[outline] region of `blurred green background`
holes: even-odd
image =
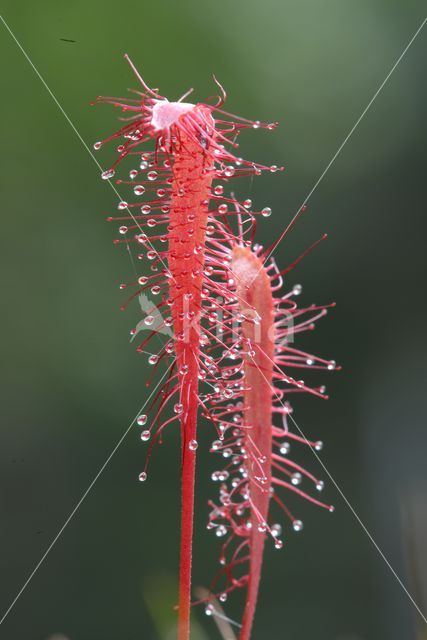
[[[2,137],[2,372],[0,580],[1,614],[6,610],[146,398],[147,365],[129,344],[129,329],[138,321],[137,308],[121,314],[119,283],[133,277],[127,252],[111,245],[116,231],[103,220],[117,205],[115,195],[6,29],[0,24],[0,54],[3,62]],[[304,397],[295,403],[297,421],[306,434],[326,441],[322,460],[424,612],[427,608],[426,521],[426,299],[425,136],[427,32],[422,32],[310,200],[309,211],[276,255],[283,267],[326,230],[331,238],[292,273],[288,284],[303,283],[305,303],[337,300],[338,307],[301,345],[340,362],[345,369],[325,380],[332,397],[328,403]],[[89,101],[98,94],[121,95],[135,83],[121,55],[129,53],[147,80],[173,100],[193,85],[198,100],[214,93],[213,72],[228,90],[228,110],[250,118],[281,121],[276,132],[248,131],[241,136],[241,155],[263,162],[285,164],[287,171],[237,185],[237,192],[273,209],[273,216],[259,225],[259,240],[271,243],[299,206],[425,16],[424,0],[266,0],[126,2],[4,2],[1,10],[8,24],[89,146],[115,129],[117,113],[108,107],[89,108]],[[0,628],[0,637],[9,640],[146,640],[173,638],[178,552],[179,482],[179,446],[176,432],[155,452],[149,482],[142,486],[137,480],[146,451],[133,428]],[[369,539],[329,480],[324,495],[337,506],[333,516],[300,503],[298,515],[306,522],[301,535],[288,535],[285,549],[278,554],[269,544],[253,640],[396,640],[421,638],[420,617]],[[208,585],[217,564],[218,543],[206,528],[206,497],[215,495],[208,476],[216,464],[207,451],[213,432],[206,424],[200,434],[194,585]],[[219,638],[212,620],[196,609],[196,640]],[[227,614],[239,618],[239,597],[227,602]],[[310,452],[301,460],[324,476]],[[99,157],[107,166],[114,149]]]

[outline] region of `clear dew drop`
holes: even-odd
[[[272,213],[272,209],[269,207],[264,207],[261,212],[261,213],[263,217],[267,217],[271,216]]]
[[[155,365],[158,361],[159,359],[158,355],[154,354],[152,355],[150,355],[148,359],[148,363],[151,365]]]
[[[145,442],[149,440],[151,435],[149,430],[143,430],[141,434],[141,440]]]
[[[296,472],[291,475],[291,483],[295,486],[299,485],[302,481],[302,477],[301,473],[297,472]]]
[[[148,281],[148,277],[144,276],[142,276],[138,278],[138,283],[141,285],[145,285]]]
[[[120,201],[117,206],[118,210],[123,210],[127,208],[128,207],[128,203],[124,201]]]
[[[138,416],[137,420],[137,424],[140,426],[142,426],[146,424],[148,418],[146,414],[142,414]]]
[[[179,403],[176,403],[174,406],[174,412],[178,414],[181,414],[183,411],[183,404]]]
[[[283,541],[279,539],[276,539],[274,543],[275,548],[279,550],[283,548]]]
[[[121,235],[125,235],[127,233],[128,229],[128,227],[126,226],[120,226],[119,228],[119,232]]]
[[[327,368],[329,370],[334,370],[336,367],[336,362],[333,360],[328,363]]]
[[[283,442],[280,447],[280,452],[282,455],[286,455],[289,453],[290,449],[290,444],[287,442]]]
[[[280,524],[273,524],[271,527],[271,532],[273,536],[274,537],[276,538],[280,536],[282,532],[282,528]]]
[[[147,177],[149,181],[155,181],[157,179],[158,175],[156,171],[151,171],[147,173]]]
[[[317,491],[322,491],[324,488],[324,482],[322,480],[318,480],[320,481],[317,481],[316,486]]]
[[[141,472],[139,475],[139,481],[141,482],[145,482],[147,479],[147,473],[145,472]]]
[[[144,324],[146,324],[148,326],[152,325],[154,321],[154,316],[150,315],[148,315],[144,320]]]
[[[135,195],[142,195],[145,191],[145,187],[142,185],[136,185],[133,190],[134,190]]]
[[[234,166],[230,165],[229,165],[225,168],[224,173],[224,174],[226,177],[230,177],[234,176],[235,172],[235,170]]]
[[[211,479],[214,481],[218,481],[222,482],[226,481],[229,477],[229,472],[225,470],[220,470],[222,471],[216,471],[211,474]]]
[[[224,592],[219,595],[219,600],[222,602],[226,602],[227,600],[228,594],[225,592]]]
[[[100,141],[98,141],[93,144],[94,151],[95,150],[99,150],[102,145],[102,142]]]
[[[198,447],[198,442],[195,440],[193,439],[189,441],[188,447],[191,451],[195,451]]]
[[[303,522],[300,520],[294,520],[292,524],[294,531],[298,532],[302,530],[303,528]]]
[[[108,169],[110,170],[103,171],[101,174],[101,178],[104,180],[108,180],[114,177],[115,173],[113,169]]]
[[[138,171],[136,170],[132,170],[129,172],[129,176],[131,180],[135,179],[138,174]]]
[[[218,537],[223,537],[227,534],[227,530],[225,526],[223,525],[221,525],[217,527],[215,531],[215,535]]]
[[[298,284],[297,284],[293,287],[292,291],[294,295],[300,295],[302,291],[302,285]]]
[[[210,616],[212,616],[214,612],[214,608],[212,604],[208,604],[205,608],[205,615]]]
[[[317,451],[321,451],[323,448],[323,442],[319,440],[320,441],[316,441],[314,445],[314,449]]]

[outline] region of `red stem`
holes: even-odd
[[[191,591],[192,545],[193,534],[195,479],[196,453],[188,447],[189,440],[196,440],[197,420],[197,402],[194,402],[194,389],[189,396],[191,406],[187,417],[182,423],[182,499],[181,522],[180,565],[179,590],[179,605],[178,636],[179,640],[186,640],[190,635],[190,613]]]
[[[178,640],[188,640],[190,636],[191,579],[196,450],[199,373],[200,325],[201,292],[204,278],[203,271],[208,213],[208,202],[213,175],[211,169],[212,159],[198,141],[180,131],[175,144],[171,207],[170,212],[168,264],[171,275],[170,292],[177,364],[180,380],[180,402],[182,406],[181,425],[182,460],[182,496],[179,595]]]

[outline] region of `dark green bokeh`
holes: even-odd
[[[127,253],[111,246],[115,230],[103,221],[118,201],[86,150],[5,28],[0,25],[3,67],[2,158],[3,383],[1,453],[1,613],[6,610],[146,398],[147,363],[129,346],[128,332],[135,322],[136,309],[120,315],[118,283],[133,277]],[[120,95],[135,83],[121,55],[128,51],[148,82],[175,99],[193,85],[198,100],[214,93],[213,72],[229,91],[228,110],[245,116],[282,122],[276,132],[250,131],[241,136],[241,155],[270,163],[284,164],[288,171],[237,186],[237,191],[273,208],[273,216],[260,224],[259,240],[268,245],[292,217],[424,18],[425,2],[386,0],[309,0],[130,2],[6,2],[1,11],[13,32],[89,147],[116,127],[116,112],[106,107],[89,108],[89,101],[98,94]],[[408,509],[425,494],[425,338],[425,181],[426,33],[421,33],[310,200],[309,212],[276,253],[284,266],[324,232],[331,237],[292,274],[288,283],[303,282],[305,303],[337,300],[338,307],[303,344],[342,363],[345,371],[328,377],[329,403],[301,398],[296,404],[296,419],[306,434],[326,441],[322,460],[389,560],[418,599],[414,573],[407,561],[408,539],[420,535],[419,521],[407,517]],[[149,482],[141,486],[137,481],[146,450],[132,429],[0,629],[0,638],[44,640],[59,632],[71,640],[148,640],[168,637],[177,571],[179,500],[179,446],[176,432],[154,456]],[[289,536],[284,552],[267,551],[254,639],[331,640],[415,639],[415,609],[330,481],[324,493],[338,508],[333,516],[300,504],[304,533]],[[216,567],[218,543],[206,528],[206,497],[215,494],[208,477],[215,464],[207,452],[212,433],[200,434],[194,584],[208,584]],[[203,628],[198,638],[218,638],[214,624],[195,612]],[[305,461],[324,476],[317,462],[308,454]],[[420,551],[415,564],[422,575],[424,557]],[[238,617],[238,607],[231,601],[226,612]]]

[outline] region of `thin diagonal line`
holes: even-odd
[[[427,20],[426,16],[400,55],[395,62],[383,81],[378,88],[356,121],[319,177],[301,204],[294,216],[266,255],[265,261],[271,256],[292,226],[301,211],[305,206],[343,149],[346,144],[353,134],[388,81],[423,28]]]
[[[289,412],[288,415],[304,440],[309,447],[342,498],[360,525],[399,584],[425,623],[427,624],[427,619],[417,603],[381,549],[349,501],[340,487],[331,474],[322,460],[293,417]],[[272,392],[274,398],[283,408],[287,408],[272,386],[261,369],[251,355],[252,362],[269,386]]]
[[[231,624],[239,628],[243,625],[239,623],[228,617],[222,613],[220,612],[215,608],[214,607],[211,611],[211,612],[214,616]]]
[[[134,424],[137,417],[146,405],[163,380],[170,368],[168,368],[155,387],[138,413],[132,421],[82,496],[45,552],[8,608],[0,620],[0,625],[2,624],[34,576],[54,546],[101,475],[124,440]],[[1,21],[47,91],[74,132],[99,169],[102,171],[102,167],[72,121],[24,49],[0,13]],[[143,231],[139,223],[133,215],[130,209],[126,207],[129,214],[139,229]],[[120,200],[122,199],[118,191],[112,182],[108,180],[109,185]],[[156,250],[157,254],[164,267],[169,271],[161,257]],[[128,242],[127,247],[132,264],[134,264],[129,248]],[[147,243],[155,250],[148,238]]]
[[[424,26],[427,20],[427,16],[421,24],[363,111],[314,185],[304,200],[289,224],[283,232],[266,257],[270,257],[284,237],[300,211],[308,201],[323,179],[362,120]],[[33,571],[5,613],[0,621],[1,625],[9,613],[64,530],[104,470],[132,427],[137,417],[133,420],[91,483]],[[383,559],[427,625],[426,618],[398,575],[393,568],[332,476],[292,416],[290,414],[291,419],[332,482]],[[98,167],[102,170],[101,166],[59,102],[19,42],[2,16],[0,15],[2,22],[52,98]],[[141,412],[165,376],[166,372],[140,410]],[[109,184],[120,199],[120,195],[109,179]],[[130,215],[141,230],[140,225],[128,209]]]
[[[365,525],[327,468],[315,450],[310,444],[299,426],[291,414],[288,414],[297,429],[306,442],[310,447],[313,453],[334,486],[360,525],[395,578],[425,623],[427,624],[427,619],[399,576]]]
[[[50,88],[45,80],[32,61],[29,56],[12,31],[2,15],[0,13],[0,18],[5,27],[20,50],[47,91],[78,138],[97,166],[102,171],[102,167],[74,124]],[[143,234],[144,232],[138,221],[134,216],[131,210],[126,205],[125,209],[136,225]],[[165,269],[170,273],[167,266],[155,248],[147,237],[146,243],[155,251],[158,256],[160,261]],[[108,183],[120,201],[123,201],[123,199],[118,191],[109,178]],[[129,244],[127,243],[129,254]],[[133,263],[132,257],[131,262]]]
[[[335,153],[303,201],[301,205],[291,220],[265,257],[266,261],[272,254],[286,235],[302,209],[307,203],[323,179],[366,114],[417,37],[427,21],[427,16],[422,22],[408,43],[363,111],[352,127]],[[427,624],[427,619],[417,603],[367,528],[317,453],[310,443],[301,429],[291,414],[289,416],[302,437],[310,448],[332,483],[381,557],[425,623]],[[273,391],[274,391],[262,371],[260,372]],[[280,404],[285,407],[280,398],[276,397]]]
[[[41,558],[38,562],[5,612],[0,620],[0,625],[2,624],[23,593],[46,558],[86,498],[101,475],[104,471],[115,454],[125,439],[138,417],[160,385],[169,371],[170,367],[168,367],[163,375],[127,428],[89,485],[54,538]]]
[[[74,124],[44,79],[10,28],[1,14],[0,15],[0,19],[18,47],[51,97],[78,138],[97,166],[102,172],[102,167]],[[126,247],[132,267],[137,276],[137,271],[130,247],[129,242],[126,242]],[[150,241],[151,240],[147,237],[147,243],[157,254],[162,264],[170,274],[169,269]],[[137,226],[140,231],[144,232],[138,221],[134,216],[128,206],[126,209],[130,216]],[[108,179],[108,183],[121,202],[123,200],[117,189],[111,181],[111,179]]]
[[[138,413],[132,421],[84,493],[43,555],[10,605],[0,620],[0,625],[2,624],[50,552],[58,540],[105,469],[133,426],[137,417],[146,405],[163,380],[168,371],[168,368]],[[102,167],[79,132],[34,64],[10,28],[0,13],[0,19],[16,44],[63,115],[84,147],[101,171]],[[111,181],[107,181],[119,199],[122,200],[121,196]],[[138,227],[142,231],[141,227],[127,206],[127,211]],[[148,239],[147,243],[153,248]],[[160,261],[164,264],[160,256],[159,257]]]

